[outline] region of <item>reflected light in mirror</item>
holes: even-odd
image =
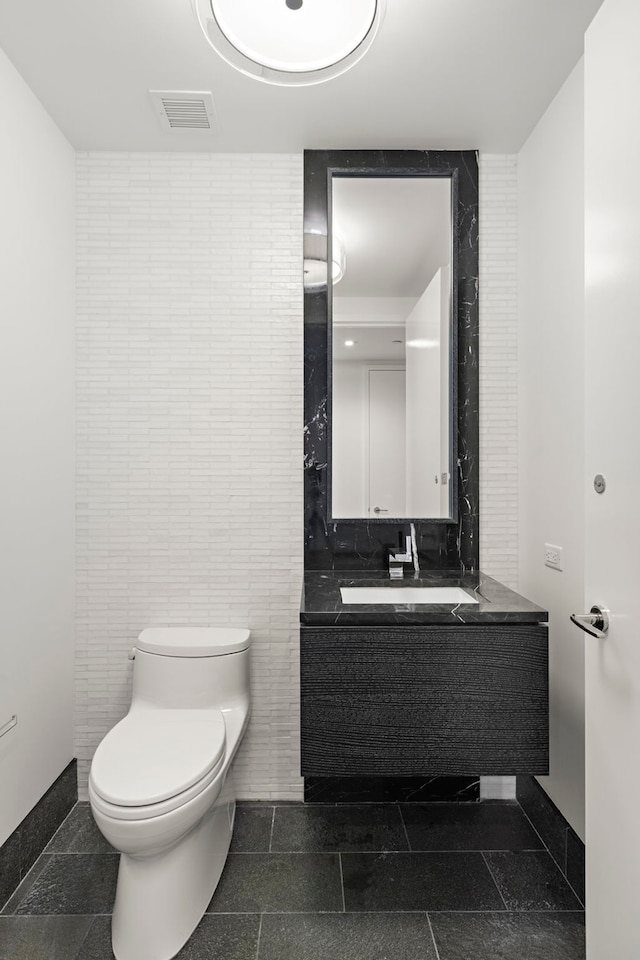
[[[320,289],[327,286],[327,237],[323,234],[310,231],[304,233],[304,261],[303,265],[304,285],[307,289]],[[334,234],[332,238],[332,284],[336,284],[343,278],[346,265],[346,257],[342,241]]]

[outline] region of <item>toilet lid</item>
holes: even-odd
[[[141,806],[159,802],[180,794],[209,774],[214,768],[222,765],[225,747],[225,723],[221,712],[215,709],[201,710],[176,710],[145,708],[130,713],[109,732],[99,746],[92,761],[91,776],[94,789],[105,801],[122,806]]]

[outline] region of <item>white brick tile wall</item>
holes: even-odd
[[[480,428],[480,566],[483,571],[513,588],[518,588],[518,466],[517,443],[518,364],[517,341],[517,155],[480,154]]]
[[[301,289],[302,159],[301,155],[78,154],[78,603],[76,739],[81,795],[85,796],[88,764],[98,742],[129,707],[131,663],[126,657],[140,630],[148,625],[248,625],[252,631],[252,720],[237,759],[239,797],[300,799],[299,754],[298,620],[302,567],[302,293]],[[511,585],[517,578],[515,263],[515,157],[482,156],[481,161],[481,551],[483,568]]]
[[[298,613],[301,583],[302,505],[302,293],[301,288],[302,156],[282,155],[92,154],[78,154],[78,610],[76,743],[83,792],[90,759],[98,742],[129,707],[131,666],[126,656],[140,630],[147,625],[248,625],[252,631],[252,722],[236,762],[239,797],[296,798],[302,794],[299,774]]]

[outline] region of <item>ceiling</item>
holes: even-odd
[[[106,3],[78,0],[2,0],[0,7],[0,45],[74,147],[81,150],[158,151],[297,152],[305,148],[407,148],[478,149],[491,152],[517,151],[582,53],[583,33],[603,0],[387,0],[386,15],[379,34],[366,56],[346,74],[322,84],[299,88],[270,86],[238,73],[219,58],[204,39],[189,0],[110,0]],[[163,131],[147,96],[150,89],[212,91],[219,128],[219,134]]]

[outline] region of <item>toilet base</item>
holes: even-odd
[[[201,919],[220,879],[230,845],[235,811],[235,794],[230,770],[221,791],[213,806],[196,825],[170,849],[151,857],[139,858],[121,853],[112,926],[112,946],[116,960],[171,960],[186,943]]]

